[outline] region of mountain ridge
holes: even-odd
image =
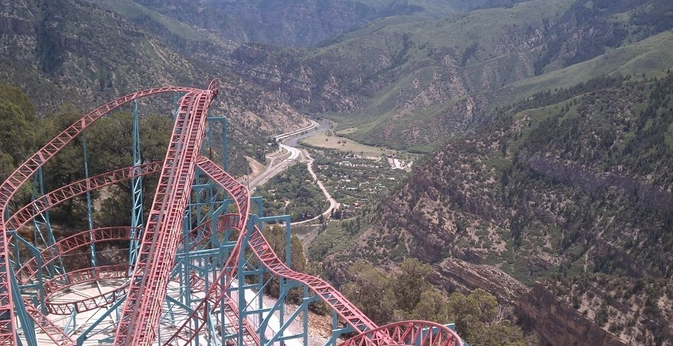
[[[475,11],[443,20],[386,25],[372,24],[378,29],[355,31],[345,35],[344,40],[313,50],[274,49],[268,46],[251,44],[241,46],[234,52],[231,66],[235,73],[250,76],[263,86],[280,91],[297,107],[311,112],[337,114],[333,117],[342,123],[342,128],[350,127],[347,137],[369,144],[384,145],[396,148],[415,147],[420,151],[428,152],[448,134],[458,134],[486,120],[484,114],[496,108],[526,97],[526,90],[554,89],[554,85],[539,83],[545,76],[578,67],[577,60],[584,64],[597,56],[614,57],[627,48],[614,49],[618,44],[633,47],[631,51],[648,50],[659,57],[668,57],[668,45],[643,43],[648,37],[664,30],[665,26],[652,29],[639,18],[649,15],[655,16],[655,10],[646,11],[644,5],[631,5],[640,10],[629,10],[622,13],[604,12],[597,2],[596,11],[588,10],[584,1],[545,2],[534,1],[517,4],[511,7]],[[661,59],[649,68],[644,60],[640,66],[631,66],[630,70],[656,71],[661,67],[670,66],[669,59]],[[585,74],[575,71],[569,75],[582,78],[565,87],[602,75],[590,67]],[[586,52],[585,47],[590,46],[595,35],[604,35],[612,38]],[[402,126],[394,126],[406,113],[415,113],[421,121],[404,121]],[[427,136],[417,136],[418,130],[435,132]],[[562,41],[570,35],[578,36],[577,40]],[[494,28],[487,29],[480,23],[495,24]],[[578,18],[596,18],[596,24]],[[669,38],[662,32],[659,42],[664,42]],[[652,0],[652,6],[669,6]],[[631,73],[625,60],[624,73]],[[377,119],[380,125],[371,125],[372,119]],[[584,32],[593,32],[592,36],[582,36]]]

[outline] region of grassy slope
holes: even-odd
[[[527,97],[534,93],[555,88],[567,88],[600,76],[621,76],[645,74],[649,76],[655,76],[660,75],[673,66],[673,32],[667,31],[631,45],[616,49],[596,58],[569,67],[515,83],[511,86],[516,90],[513,99],[519,99]]]
[[[503,67],[518,63],[519,53],[511,51],[501,52],[498,47],[508,29],[514,27],[540,26],[543,20],[555,18],[569,8],[571,1],[561,1],[536,1],[519,4],[511,8],[502,8],[479,10],[445,19],[425,22],[408,22],[401,18],[389,18],[373,24],[363,29],[344,35],[340,43],[325,47],[314,53],[309,59],[318,59],[322,57],[337,56],[359,67],[363,71],[382,71],[368,78],[377,79],[390,75],[397,76],[394,81],[367,100],[366,104],[353,115],[347,114],[335,117],[346,127],[357,127],[358,131],[352,134],[353,138],[373,144],[381,141],[370,134],[382,125],[400,121],[395,116],[399,114],[402,102],[413,99],[430,86],[437,83],[437,74],[452,68],[458,75],[474,71],[474,80],[462,81],[475,92],[482,90],[478,75],[495,64],[504,81],[514,81],[518,78]],[[414,113],[414,119],[406,119],[403,124],[412,126],[429,121],[446,112],[465,95],[457,95]],[[393,64],[385,69],[378,66],[381,55],[393,57]],[[423,143],[422,151],[430,151],[434,144]],[[465,54],[469,46],[477,46],[474,54]],[[453,61],[441,61],[444,56],[452,57]],[[409,43],[405,48],[404,37]],[[390,143],[395,146],[400,144]]]
[[[89,0],[99,6],[114,12],[119,13],[132,21],[135,21],[142,18],[149,18],[161,25],[172,34],[187,40],[202,41],[209,39],[209,37],[198,32],[188,25],[165,16],[155,11],[130,0]]]
[[[520,63],[518,54],[527,54],[531,52],[503,52],[496,49],[505,29],[513,27],[538,26],[544,18],[554,19],[570,7],[570,1],[539,1],[516,5],[510,9],[501,8],[475,11],[463,16],[432,22],[391,24],[395,19],[380,22],[362,30],[347,34],[341,44],[323,48],[322,54],[329,55],[338,49],[345,56],[371,68],[377,59],[377,54],[400,51],[400,44],[387,43],[407,34],[412,45],[405,54],[403,63],[395,67],[391,73],[401,75],[395,81],[377,92],[355,115],[344,114],[334,117],[346,126],[359,129],[351,135],[353,139],[363,140],[371,144],[381,144],[381,139],[371,135],[384,125],[396,120],[402,102],[412,99],[433,82],[433,68],[445,68],[432,59],[434,52],[451,50],[458,58],[472,45],[478,45],[474,56],[463,56],[465,66],[447,66],[472,76],[489,73],[498,75],[494,82],[502,83],[502,89],[495,88],[495,93],[489,99],[490,109],[523,99],[536,92],[575,85],[600,76],[627,75],[638,74],[657,75],[673,66],[673,33],[667,31],[620,48],[614,49],[594,59],[540,75],[520,79],[520,73],[513,67]],[[405,126],[424,123],[446,112],[454,103],[463,97],[457,96],[413,114],[417,121],[405,122]],[[488,90],[479,84],[479,79],[470,80],[468,76],[466,82],[472,95]],[[629,12],[612,17],[612,21],[628,21]],[[383,49],[376,51],[374,42],[384,42]],[[421,147],[431,149],[434,144]],[[400,146],[393,142],[391,146]]]

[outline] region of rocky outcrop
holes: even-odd
[[[553,293],[540,284],[535,284],[527,294],[521,296],[517,303],[517,311],[521,318],[527,326],[537,331],[543,344],[559,345],[625,346],[618,338],[599,327],[587,318],[557,299]]]
[[[455,291],[470,292],[477,288],[482,288],[492,293],[498,297],[501,302],[514,303],[530,290],[529,288],[522,284],[517,280],[509,275],[491,266],[485,265],[477,265],[454,258],[448,258],[441,263],[433,266],[435,270],[430,279],[433,284],[443,287],[446,291],[451,292]]]
[[[29,21],[14,17],[0,16],[0,34],[10,34],[26,36],[36,36],[35,24]]]
[[[649,210],[659,211],[667,213],[673,213],[673,192],[647,183],[632,176],[612,172],[599,174],[580,166],[561,162],[555,159],[536,155],[529,155],[523,150],[519,156],[518,160],[526,165],[533,171],[565,184],[576,186],[588,193],[596,193],[610,189],[617,189],[624,194],[637,197],[638,203]]]

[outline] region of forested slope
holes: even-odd
[[[378,207],[375,225],[365,232],[350,249],[331,258],[332,274],[338,278],[343,274],[341,261],[362,258],[380,265],[393,266],[409,255],[434,265],[434,282],[448,290],[487,287],[501,298],[521,306],[524,318],[550,312],[544,303],[537,310],[528,305],[536,297],[511,284],[512,277],[530,288],[538,281],[543,292],[545,286],[564,304],[626,342],[650,345],[671,341],[673,284],[670,280],[673,270],[673,179],[673,76],[669,69],[659,78],[636,77],[601,78],[566,89],[543,93],[499,111],[493,122],[475,133],[448,141],[415,167],[407,183]],[[557,344],[549,325],[533,317],[544,337]]]

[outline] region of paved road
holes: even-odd
[[[311,120],[311,126],[274,137],[279,141],[279,146],[285,154],[271,156],[270,162],[265,171],[261,173],[250,181],[249,187],[253,193],[257,186],[262,185],[274,176],[286,169],[295,162],[305,162],[311,175],[325,196],[330,205],[328,209],[322,213],[322,217],[329,217],[334,209],[339,208],[339,203],[332,197],[323,184],[318,178],[313,169],[313,159],[307,151],[297,148],[299,140],[312,136],[316,134],[330,129],[331,125],[327,121],[319,122]],[[291,224],[294,225],[302,224],[314,221],[319,219],[320,215],[311,219]]]
[[[279,135],[275,137],[279,144],[282,153],[271,155],[269,163],[264,172],[262,172],[250,181],[249,186],[252,193],[258,185],[262,185],[273,177],[289,167],[293,162],[301,159],[301,151],[289,145],[287,145],[282,141],[288,141],[288,138],[293,138],[296,136],[305,136],[305,132],[314,130],[320,127],[320,123],[311,120],[311,124],[307,127],[287,133]],[[284,156],[283,152],[289,153],[289,157]],[[296,140],[291,142],[296,146]]]

